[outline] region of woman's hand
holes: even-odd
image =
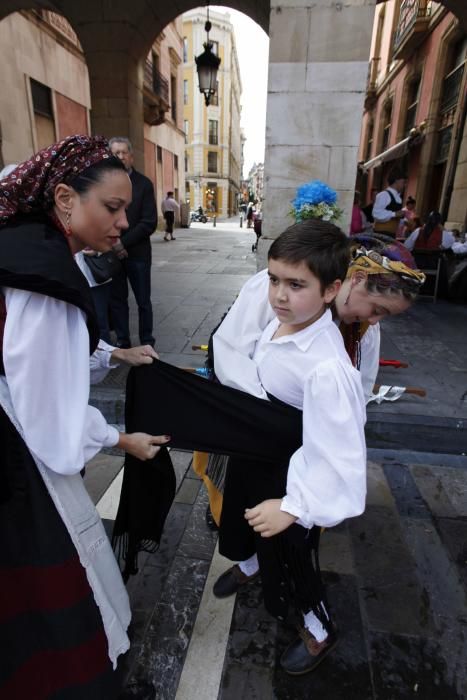
[[[158,355],[150,345],[144,345],[142,346],[133,347],[128,349],[118,348],[112,351],[111,356],[112,360],[125,363],[131,366],[138,366],[152,363],[154,359],[159,359]]]
[[[278,534],[287,528],[298,519],[287,512],[280,510],[281,503],[281,499],[269,499],[250,509],[245,509],[245,517],[251,527],[263,537],[271,537]]]
[[[153,436],[145,433],[137,432],[135,433],[120,433],[120,437],[117,446],[133,456],[143,461],[151,459],[155,456],[160,449],[160,446],[165,444],[170,441],[170,436]]]

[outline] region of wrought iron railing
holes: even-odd
[[[440,108],[442,113],[448,111],[457,105],[462,82],[465,63],[462,63],[444,79],[442,98]]]
[[[156,68],[152,62],[148,58],[145,65],[144,82],[154,93],[160,97],[167,103],[169,102],[169,84],[167,79],[163,77],[161,73]]]
[[[425,19],[429,17],[431,13],[431,3],[427,0],[402,0],[401,4],[397,29],[394,41],[394,51],[398,48],[413,28],[417,21],[421,19]]]

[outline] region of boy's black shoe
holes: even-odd
[[[259,571],[250,576],[245,575],[241,570],[238,565],[234,565],[226,571],[218,578],[213,587],[213,593],[218,598],[225,598],[235,594],[242,585],[256,579],[259,575]]]
[[[314,670],[336,645],[338,640],[336,633],[333,630],[324,641],[318,642],[314,636],[305,628],[299,628],[299,636],[290,644],[282,655],[280,661],[280,665],[285,672],[291,675],[302,675]]]

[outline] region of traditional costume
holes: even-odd
[[[76,265],[61,226],[51,213],[56,184],[70,182],[84,170],[110,156],[105,139],[73,136],[39,153],[18,167],[0,185],[0,293],[2,327],[0,393],[0,422],[2,453],[0,464],[0,634],[2,641],[2,662],[0,666],[0,697],[10,700],[29,698],[108,700],[116,695],[114,673],[118,655],[130,648],[126,632],[130,619],[128,597],[102,523],[83,485],[79,470],[103,447],[117,444],[118,433],[95,408],[89,406],[89,356],[97,346],[98,332],[89,286]]]

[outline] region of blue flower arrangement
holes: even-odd
[[[297,223],[305,219],[316,218],[332,222],[337,222],[342,214],[342,210],[336,205],[337,195],[336,191],[324,183],[318,180],[314,180],[298,187],[296,192],[296,196],[292,203],[292,208],[291,213]]]

